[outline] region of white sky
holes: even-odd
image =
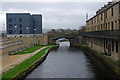
[[[43,16],[43,28],[57,28],[55,29],[62,28],[72,28],[77,29],[81,27],[79,26],[85,25],[85,19],[86,13],[88,13],[90,18],[95,15],[95,12],[102,7],[108,2],[112,0],[2,0],[2,4],[0,1],[0,9],[2,12],[0,11],[0,30],[4,30],[5,28],[4,24],[6,23],[6,13],[23,13],[31,13],[31,14],[35,13],[42,14]]]
[[[106,2],[111,1],[113,0],[2,0],[2,2]]]

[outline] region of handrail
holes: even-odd
[[[108,31],[99,31],[87,32],[83,33],[83,36],[95,37],[104,38],[115,39],[120,40],[120,30],[115,30],[111,31],[112,30]]]

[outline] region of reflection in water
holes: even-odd
[[[61,41],[60,46],[57,51],[54,51],[50,52],[46,60],[39,66],[30,74],[26,77],[29,78],[95,78],[97,73],[96,72],[93,65],[84,53],[78,49],[74,48],[70,48],[69,45],[70,47],[70,43],[68,42],[62,42]],[[100,73],[99,75],[101,75]]]
[[[62,47],[69,47],[70,46],[70,42],[59,42],[59,46]]]

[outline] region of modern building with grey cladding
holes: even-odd
[[[30,13],[7,13],[6,16],[6,27],[7,25],[6,29],[7,27],[6,31],[7,29],[7,34],[42,34],[42,15],[40,14],[35,14],[31,15]]]

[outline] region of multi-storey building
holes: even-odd
[[[86,37],[86,41],[89,46],[90,47],[100,52],[108,53],[107,54],[107,56],[115,60],[119,60],[120,56],[120,2],[107,2],[109,3],[97,11],[95,16],[94,16],[88,20],[86,22],[86,33],[83,35]]]
[[[42,15],[41,14],[37,15],[39,14],[35,15],[36,14],[32,15],[28,14],[30,13],[7,13],[6,16],[6,24],[7,28],[6,26],[7,30],[7,34],[42,34]]]

